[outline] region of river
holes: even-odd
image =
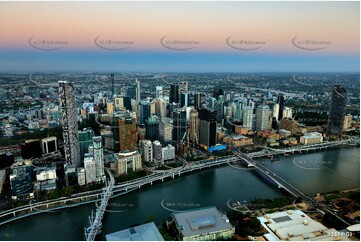
[[[225,165],[185,175],[162,183],[158,183],[110,200],[109,212],[106,212],[103,221],[103,232],[98,239],[105,240],[105,235],[138,224],[145,223],[148,216],[153,216],[158,224],[170,216],[172,210],[180,211],[200,207],[214,205],[223,211],[228,211],[227,201],[231,199],[231,203],[240,200],[252,200],[256,198],[276,198],[284,195],[276,186],[260,176],[256,170],[241,170]],[[321,193],[354,188],[359,188],[360,180],[360,161],[359,148],[353,146],[352,148],[336,149],[318,152],[313,152],[284,157],[277,161],[262,160],[267,167],[271,168],[274,172],[305,193],[312,196],[317,193]],[[53,212],[47,212],[15,221],[4,225],[0,227],[0,240],[84,240],[84,226],[88,226],[88,217],[92,210],[96,208],[95,203]]]

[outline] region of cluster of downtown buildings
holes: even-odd
[[[101,183],[105,181],[105,167],[109,168],[117,177],[142,170],[144,165],[152,164],[156,166],[178,160],[176,156],[190,160],[203,159],[231,148],[252,146],[255,137],[262,138],[270,146],[306,144],[322,142],[325,137],[340,137],[343,131],[352,126],[352,116],[346,114],[347,96],[346,90],[340,85],[333,86],[327,127],[309,127],[301,125],[294,119],[292,107],[286,107],[286,96],[282,94],[275,96],[271,95],[267,98],[273,100],[272,108],[266,102],[258,103],[249,94],[237,98],[234,92],[227,92],[220,88],[213,88],[211,95],[189,90],[188,81],[169,83],[167,87],[155,86],[155,97],[142,97],[142,83],[136,79],[135,84],[121,88],[119,95],[114,95],[114,85],[109,96],[107,92],[100,92],[92,102],[77,103],[74,82],[58,81],[59,107],[52,107],[59,111],[57,115],[63,130],[63,142],[60,149],[56,137],[50,137],[39,140],[28,140],[21,147],[22,157],[17,157],[11,168],[10,182],[13,198],[32,197],[35,190],[49,190],[57,188],[58,173],[55,165],[63,166],[64,179],[67,186]],[[90,126],[79,131],[78,120],[95,121],[100,128],[97,136]],[[4,152],[1,160],[11,160]]]

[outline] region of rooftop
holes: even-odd
[[[279,240],[295,240],[299,241],[304,240],[327,240],[331,241],[338,240],[350,240],[344,236],[330,236],[333,234],[337,234],[337,231],[333,229],[329,229],[320,223],[314,220],[308,216],[300,210],[288,210],[290,211],[275,212],[277,213],[267,214],[262,217],[258,217],[262,225],[269,233],[264,236],[267,238],[271,238]]]
[[[192,236],[203,234],[210,233],[223,230],[232,229],[233,227],[229,222],[227,218],[216,209],[213,205],[212,207],[203,208],[191,210],[183,212],[177,212],[172,214],[178,228],[183,237],[187,237]]]
[[[164,239],[155,225],[154,222],[153,222],[141,225],[127,229],[116,232],[109,234],[106,235],[106,240],[109,241],[164,241]]]

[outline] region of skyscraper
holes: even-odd
[[[195,92],[194,99],[194,108],[197,110],[201,108],[201,93],[197,92],[196,94]]]
[[[148,102],[141,102],[140,107],[140,124],[144,125],[150,116],[151,113],[150,108],[151,110],[150,103]]]
[[[209,109],[202,108],[198,110],[199,116],[199,143],[209,147],[216,145],[216,139],[217,119],[217,112],[218,111]]]
[[[278,108],[279,112],[278,113],[278,120],[281,120],[283,117],[284,104],[285,98],[283,94],[278,94],[277,103],[279,105]]]
[[[104,159],[102,143],[102,137],[100,136],[97,136],[93,137],[93,148],[94,158],[96,170],[96,178],[98,182],[103,182],[105,181],[104,164]]]
[[[252,107],[248,106],[246,106],[243,111],[243,126],[249,128],[247,129],[252,130],[253,128],[253,111]]]
[[[181,93],[180,96],[181,94],[181,99],[180,101],[181,107],[188,107],[189,100],[188,99],[188,93]]]
[[[256,112],[256,129],[257,131],[264,130],[268,130],[270,127],[270,121],[271,123],[270,116],[270,109],[268,105],[261,105],[257,107]]]
[[[156,98],[159,99],[163,98],[163,86],[156,86]]]
[[[192,141],[192,144],[198,144],[199,142],[199,117],[198,112],[196,109],[192,109],[190,112],[189,121],[189,138],[191,143]]]
[[[330,135],[340,136],[343,128],[345,115],[346,113],[347,93],[345,89],[340,85],[334,85],[331,96],[331,103],[328,120],[327,133]]]
[[[169,103],[179,103],[179,85],[176,83],[172,83],[171,86],[169,97]]]
[[[131,151],[135,150],[137,146],[137,134],[136,119],[137,118],[128,116],[129,117],[120,117],[118,123],[119,121],[119,143],[120,151],[130,150]]]
[[[275,118],[275,120],[278,120],[279,116],[279,104],[277,103],[275,103],[273,107],[273,118]]]
[[[215,99],[219,99],[217,98],[221,95],[224,95],[224,90],[219,88],[215,88],[213,91],[213,96]]]
[[[141,99],[141,89],[140,82],[137,78],[136,81],[136,101],[139,103]]]
[[[151,141],[159,140],[159,124],[158,117],[155,115],[151,115],[146,122],[146,131],[145,138]]]
[[[60,106],[62,114],[62,121],[64,144],[64,149],[66,162],[75,166],[76,167],[80,166],[81,162],[79,140],[78,131],[77,112],[75,99],[74,92],[74,87],[73,83],[65,81],[59,81],[59,88]]]
[[[188,92],[188,82],[182,81],[183,82],[179,82],[179,94],[186,93]]]
[[[179,142],[180,141],[181,141],[186,131],[187,126],[186,113],[186,109],[180,108],[182,109],[175,109],[173,112],[173,121],[172,140]]]

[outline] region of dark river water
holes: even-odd
[[[225,165],[185,175],[175,179],[145,187],[109,201],[109,212],[106,212],[103,221],[103,233],[97,238],[105,241],[105,234],[121,230],[137,224],[145,223],[150,216],[154,218],[157,224],[170,216],[172,210],[180,211],[200,207],[213,205],[224,211],[228,211],[227,201],[234,202],[238,200],[252,200],[256,198],[277,198],[285,195],[273,184],[254,170],[242,170]],[[280,160],[272,162],[266,159],[261,160],[275,173],[311,197],[317,193],[323,193],[345,189],[358,188],[360,183],[360,162],[359,147],[336,149],[318,152],[300,154],[286,157],[282,156]],[[0,240],[84,240],[84,226],[88,226],[88,215],[97,207],[92,203],[87,205],[52,212],[48,212],[18,220],[0,227]]]

